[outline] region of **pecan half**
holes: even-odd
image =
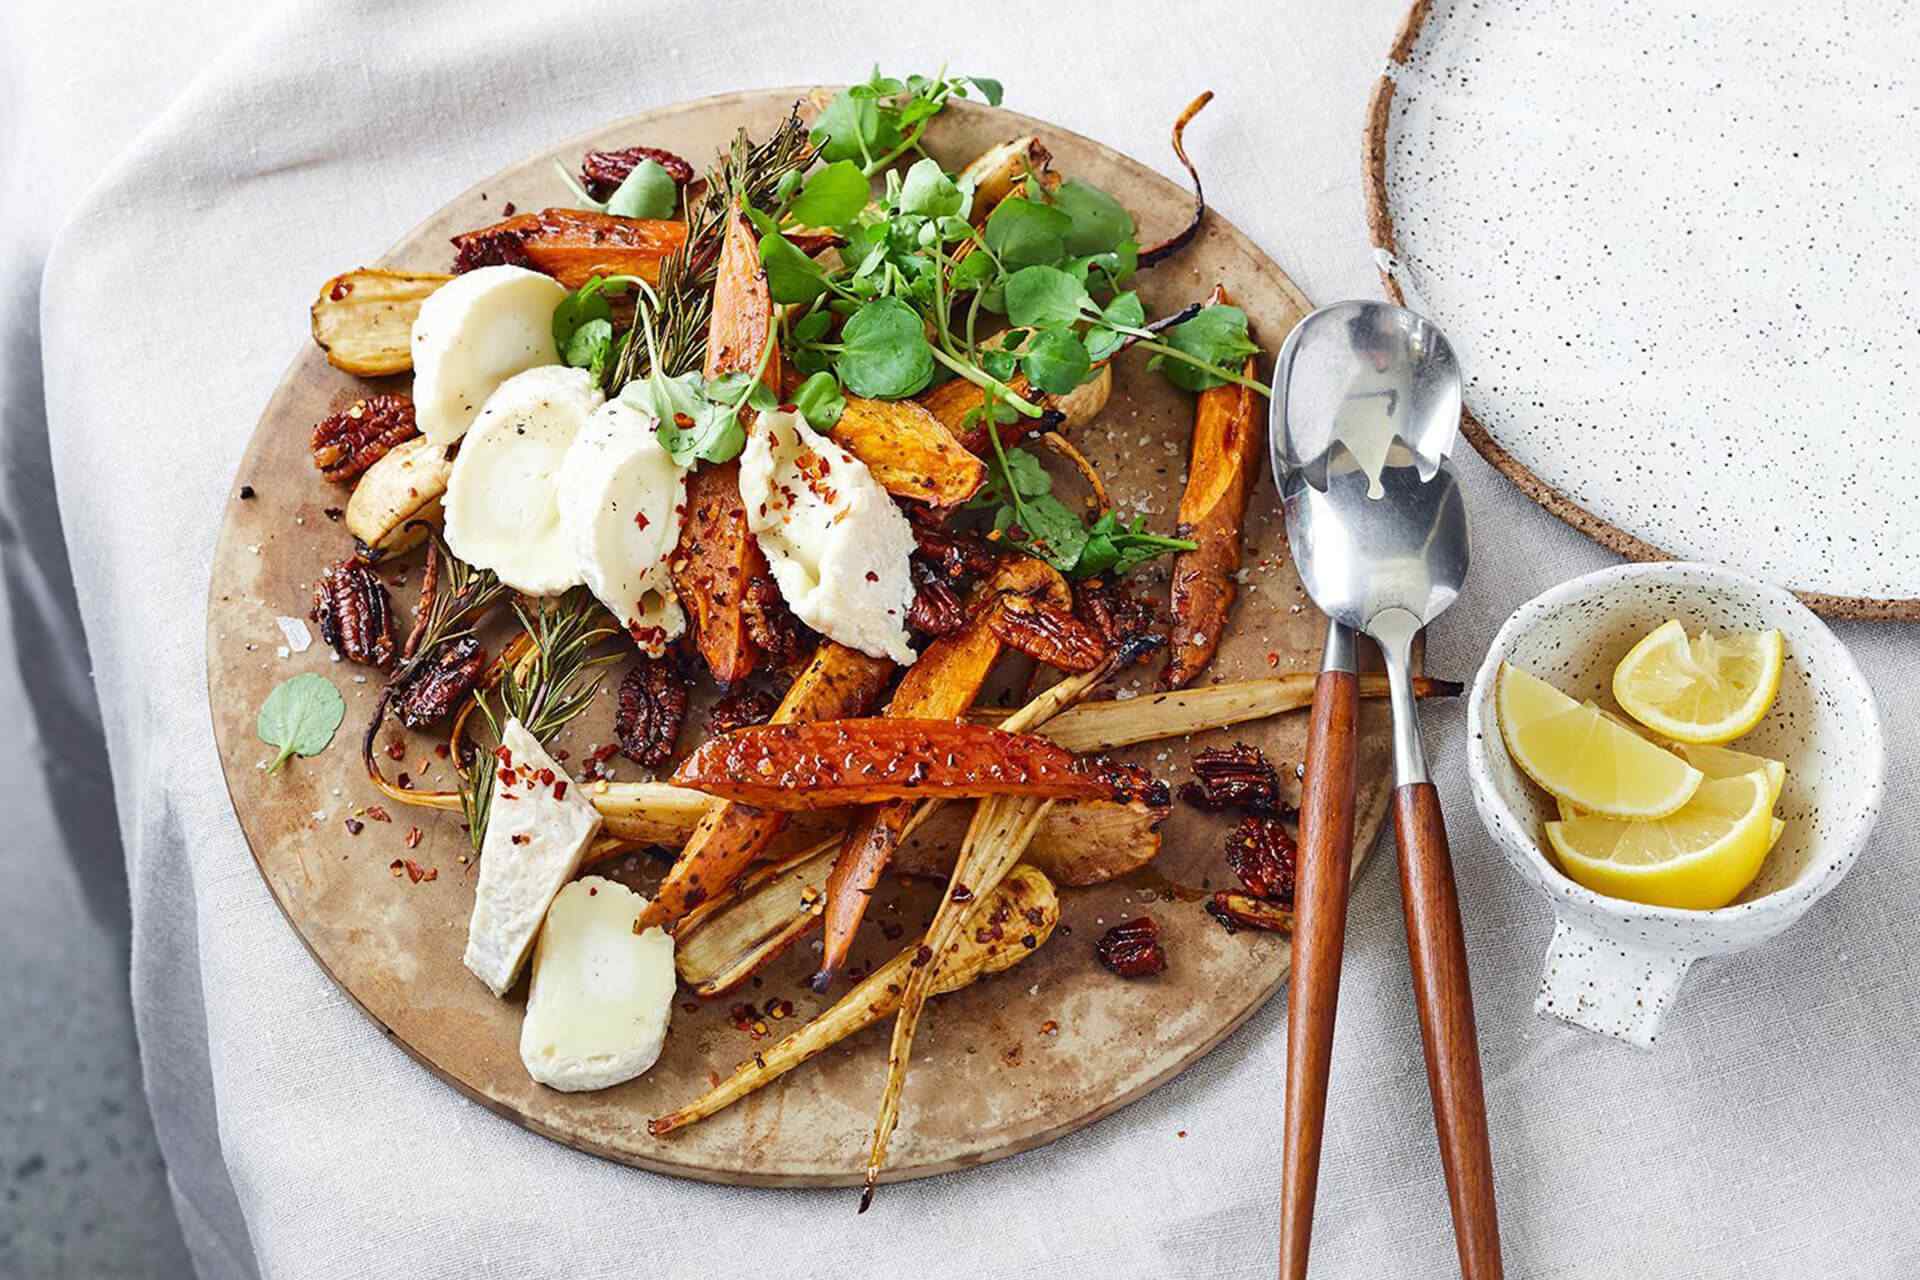
[[[1113,926],[1095,944],[1096,953],[1102,964],[1121,977],[1129,979],[1150,976],[1163,972],[1167,966],[1166,954],[1159,941],[1157,923],[1150,917],[1143,917]]]
[[[710,734],[715,736],[748,726],[766,723],[779,705],[779,699],[764,690],[742,687],[730,691],[714,703],[707,713],[707,728]]]
[[[1092,670],[1106,657],[1107,646],[1100,635],[1092,626],[1071,614],[1052,608],[1033,598],[1015,594],[1002,595],[988,620],[992,631],[1006,645],[1062,671],[1083,672]]]
[[[638,146],[624,149],[587,152],[583,158],[581,173],[583,186],[595,200],[606,201],[642,161],[651,159],[667,170],[676,183],[684,185],[693,178],[693,169],[689,163],[672,152],[657,148]]]
[[[1181,798],[1195,807],[1215,813],[1230,808],[1257,814],[1273,815],[1282,811],[1278,776],[1259,748],[1243,743],[1237,743],[1229,747],[1204,749],[1196,754],[1192,763],[1194,779],[1181,788]]]
[[[1074,586],[1074,613],[1094,629],[1109,647],[1118,647],[1135,636],[1154,630],[1158,620],[1153,605],[1133,595],[1117,580],[1092,578]]]
[[[627,673],[620,686],[614,730],[622,755],[649,768],[664,765],[672,758],[675,743],[688,708],[689,684],[670,659],[643,659]]]
[[[997,556],[985,542],[974,536],[916,524],[913,530],[918,553],[949,585],[957,587],[969,580],[990,573],[997,563]]]
[[[908,626],[929,636],[944,636],[959,631],[966,624],[966,612],[959,597],[954,590],[928,563],[916,557],[909,561],[915,592],[907,617]]]
[[[391,604],[386,587],[365,561],[352,557],[328,568],[315,586],[309,618],[318,626],[322,637],[342,658],[388,671],[399,655]]]
[[[800,658],[807,647],[804,629],[785,602],[774,579],[770,575],[760,574],[747,579],[742,600],[742,622],[750,641],[776,665],[785,666]]]
[[[1225,855],[1228,864],[1253,896],[1290,908],[1294,901],[1297,847],[1293,837],[1277,818],[1256,815],[1245,818],[1227,837]]]
[[[313,427],[310,446],[315,465],[327,479],[341,484],[358,476],[396,446],[418,434],[412,399],[400,394],[382,394],[357,400],[346,408],[323,419]]]
[[[409,728],[420,729],[439,721],[451,713],[475,686],[486,667],[487,655],[475,637],[468,635],[452,638],[414,667],[396,693],[393,703],[394,714]]]

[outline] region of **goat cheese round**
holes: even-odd
[[[657,440],[655,418],[619,398],[607,402],[588,419],[566,454],[556,481],[561,515],[587,587],[623,624],[643,652],[656,657],[686,628],[686,619],[671,582],[666,562],[678,542],[686,506],[686,475]]]
[[[493,570],[506,585],[530,595],[556,595],[582,582],[581,564],[561,519],[556,478],[562,462],[587,420],[605,400],[588,371],[555,365],[532,369],[508,379],[488,398],[467,435],[454,462],[445,499],[445,534],[449,548],[468,564]]]
[[[832,640],[867,654],[907,665],[916,660],[905,625],[914,592],[908,561],[916,545],[909,521],[860,460],[810,428],[798,413],[776,412],[759,415],[740,458],[739,485],[748,521],[788,606],[801,621]]]
[[[568,292],[552,278],[523,268],[503,265],[482,268],[460,275],[437,289],[424,301],[414,322],[411,337],[416,422],[423,435],[436,444],[451,444],[464,435],[485,403],[504,381],[527,369],[561,362],[552,331],[553,312]]]
[[[535,1081],[561,1091],[585,1091],[610,1087],[641,1075],[657,1061],[669,1026],[676,983],[673,940],[658,925],[636,936],[632,926],[647,899],[615,881],[589,875],[564,886],[549,909],[535,949],[530,992],[519,1045],[524,1066]]]

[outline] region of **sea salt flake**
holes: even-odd
[[[306,623],[300,618],[282,615],[276,617],[275,621],[286,641],[287,648],[293,653],[304,653],[312,646],[312,634]]]

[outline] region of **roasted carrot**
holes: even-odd
[[[686,223],[678,221],[636,219],[583,210],[553,208],[524,214],[452,238],[458,253],[456,271],[501,264],[520,265],[550,275],[569,289],[576,289],[594,276],[630,275],[652,282],[658,279],[662,261],[685,242]]]
[[[708,741],[678,767],[672,781],[726,798],[771,809],[803,810],[904,799],[1021,795],[1060,799],[1110,799],[1132,793],[1138,782],[1113,773],[1079,767],[1071,753],[1036,735],[1013,733],[950,720],[859,718],[810,723],[751,726]]]
[[[1220,642],[1236,592],[1235,575],[1240,566],[1243,521],[1250,492],[1259,475],[1264,440],[1253,390],[1240,384],[1227,384],[1199,393],[1192,441],[1189,477],[1179,508],[1176,534],[1196,541],[1196,549],[1179,553],[1173,562],[1171,594],[1173,625],[1169,661],[1159,680],[1164,689],[1187,686],[1210,662]],[[1225,290],[1216,289],[1213,302],[1227,302]],[[1242,372],[1254,377],[1255,364],[1249,358]]]

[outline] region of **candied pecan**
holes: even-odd
[[[1231,932],[1243,927],[1276,932],[1291,932],[1293,925],[1293,913],[1290,906],[1285,906],[1255,897],[1223,890],[1216,892],[1206,906],[1206,910]]]
[[[1117,647],[1134,636],[1151,631],[1157,622],[1154,606],[1130,593],[1119,580],[1092,578],[1074,586],[1074,613],[1094,629],[1110,647]]]
[[[917,631],[933,636],[949,635],[961,629],[966,624],[966,612],[957,594],[928,563],[916,557],[908,561],[915,591],[907,617],[908,625]]]
[[[799,658],[806,647],[803,628],[788,608],[774,579],[770,575],[760,574],[747,579],[742,596],[742,620],[748,637],[754,646],[768,656],[776,665],[785,666]]]
[[[487,655],[474,636],[466,635],[448,640],[412,667],[397,690],[393,703],[395,713],[402,723],[413,729],[423,728],[449,715],[475,686],[486,667]]]
[[[1143,917],[1111,927],[1095,945],[1096,953],[1102,964],[1123,978],[1136,978],[1154,975],[1164,971],[1167,965],[1165,952],[1159,941],[1157,923],[1150,917]]]
[[[951,585],[957,586],[970,579],[982,576],[992,571],[998,561],[996,555],[984,541],[972,535],[916,524],[913,528],[918,553]]]
[[[1167,783],[1155,778],[1144,766],[1116,763],[1100,756],[1075,760],[1074,771],[1094,774],[1113,787],[1112,802],[1122,804],[1140,803],[1149,807],[1164,810],[1170,807],[1170,791]]]
[[[343,658],[385,670],[391,668],[398,654],[390,600],[386,587],[365,561],[352,557],[328,568],[315,586],[310,619],[318,625],[322,638]]]
[[[341,484],[358,476],[394,447],[418,434],[414,405],[408,395],[382,394],[361,399],[320,421],[313,427],[310,446],[315,465],[327,479]]]
[[[1293,905],[1297,847],[1293,837],[1278,818],[1255,815],[1246,818],[1228,835],[1225,848],[1226,862],[1255,897],[1289,907]]]
[[[671,659],[643,659],[627,673],[618,690],[618,707],[614,727],[622,755],[649,768],[664,765],[671,759],[675,743],[688,708],[688,683]]]
[[[678,184],[685,184],[693,178],[693,169],[689,163],[672,152],[657,148],[637,146],[625,149],[587,152],[583,158],[581,173],[583,186],[595,200],[606,201],[642,161],[650,159],[664,167]]]
[[[523,233],[520,229],[502,227],[497,229],[467,233],[453,240],[457,251],[452,273],[461,274],[486,266],[505,265],[531,268],[532,262],[526,248]]]
[[[1107,646],[1092,626],[1071,614],[1062,612],[1030,597],[1006,593],[988,619],[995,635],[1008,646],[1062,671],[1087,672],[1099,665],[1106,655]]]
[[[730,691],[714,703],[707,715],[707,727],[710,734],[715,736],[748,726],[766,723],[778,706],[779,700],[770,693],[759,689],[742,687]]]
[[[1181,798],[1195,807],[1214,812],[1232,808],[1252,813],[1271,815],[1282,811],[1277,773],[1259,749],[1249,744],[1237,743],[1230,747],[1204,749],[1197,753],[1192,764],[1194,779],[1181,788]]]

